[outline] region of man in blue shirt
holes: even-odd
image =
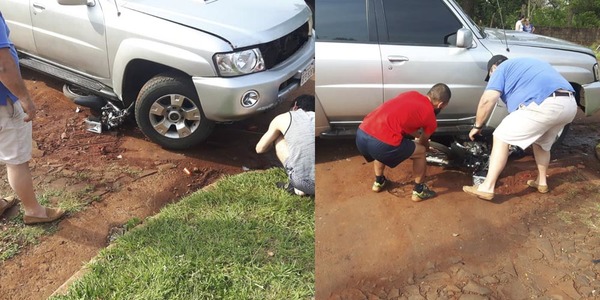
[[[37,201],[34,190],[32,178],[28,163],[31,158],[32,148],[32,126],[31,122],[36,116],[36,107],[30,97],[20,73],[18,65],[18,56],[13,44],[9,40],[9,30],[3,17],[0,12],[0,163],[6,164],[8,181],[11,187],[15,192],[23,204],[24,214],[23,220],[25,224],[32,224],[50,222],[58,219],[64,215],[64,211],[41,206]],[[0,199],[0,216],[9,208],[16,204],[16,199],[12,198]]]
[[[577,112],[577,106],[573,88],[570,83],[557,72],[549,63],[531,58],[516,58],[510,59],[501,55],[495,55],[488,61],[488,73],[486,80],[488,84],[479,102],[475,123],[469,135],[472,140],[481,130],[499,98],[507,105],[509,114],[494,131],[493,145],[490,160],[488,173],[484,182],[478,186],[463,186],[464,191],[485,200],[492,200],[494,196],[494,190],[497,179],[504,168],[508,158],[510,145],[515,145],[523,149],[532,145],[538,171],[537,179],[528,181],[527,185],[541,193],[549,192],[546,179],[551,147],[564,126],[572,122]]]

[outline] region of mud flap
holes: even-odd
[[[507,107],[505,103],[499,99],[496,104],[486,124],[487,127],[496,128],[501,122],[508,114],[508,112]]]
[[[587,84],[582,86],[581,103],[585,108],[585,116],[591,116],[600,109],[600,82],[592,82],[594,83]]]

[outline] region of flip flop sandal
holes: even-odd
[[[7,197],[2,199],[0,199],[0,201],[3,201],[7,204],[1,208],[0,209],[0,216],[7,210],[13,206],[17,203],[17,201],[16,197],[12,196]]]

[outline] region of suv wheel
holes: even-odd
[[[135,110],[135,117],[138,125],[143,133],[152,141],[166,148],[173,149],[185,149],[204,141],[212,131],[215,123],[205,118],[196,91],[189,78],[172,74],[159,74],[148,81],[142,88],[136,101]]]

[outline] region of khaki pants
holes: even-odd
[[[0,107],[0,163],[16,165],[28,162],[31,158],[32,152],[32,122],[24,122],[25,113],[18,101],[13,104],[11,100],[7,98],[7,105]]]

